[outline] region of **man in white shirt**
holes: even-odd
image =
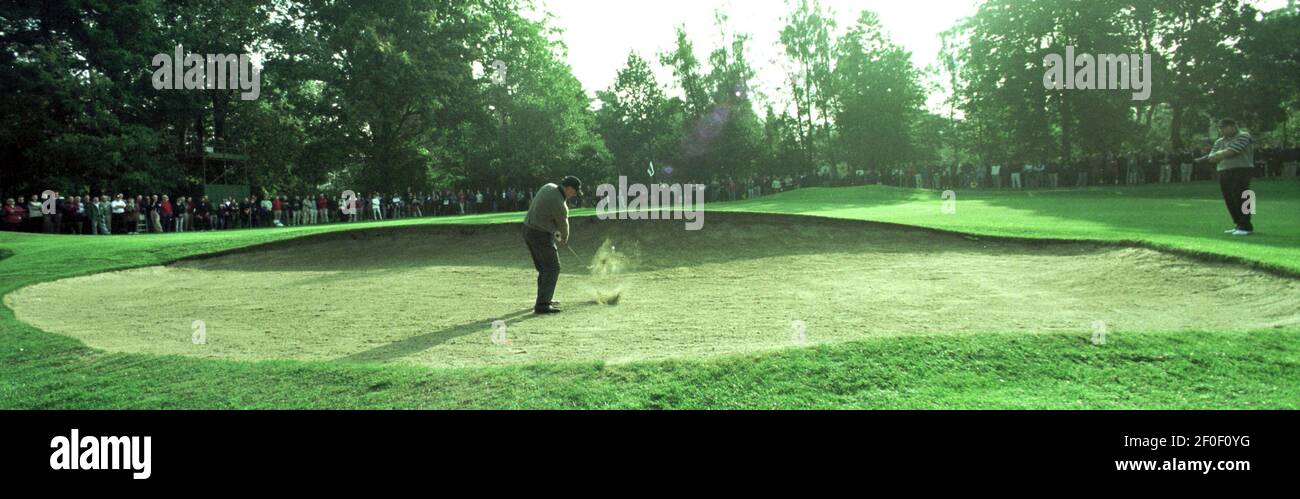
[[[124,233],[125,215],[126,203],[122,193],[118,193],[110,204],[112,224],[112,233]]]

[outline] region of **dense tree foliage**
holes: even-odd
[[[949,32],[945,58],[953,72],[956,101],[968,122],[964,146],[986,161],[1042,161],[1108,151],[1181,149],[1193,136],[1205,141],[1210,118],[1235,116],[1257,133],[1268,132],[1283,124],[1296,94],[1295,79],[1278,72],[1296,68],[1297,9],[1294,5],[1266,16],[1242,0],[1096,0],[1084,2],[1069,0],[987,0],[974,15]],[[1149,100],[1133,100],[1127,91],[1076,91],[1044,89],[1042,58],[1051,53],[1062,54],[1069,45],[1086,54],[1142,54],[1152,56],[1153,78]]]
[[[533,0],[412,0],[367,2],[332,0],[52,0],[0,3],[0,190],[13,194],[45,190],[184,190],[206,182],[249,184],[268,193],[322,188],[390,191],[468,186],[523,187],[570,172],[600,183],[621,174],[643,179],[654,172],[694,181],[768,175],[811,175],[894,168],[913,162],[1048,160],[1108,151],[1181,147],[1207,138],[1207,123],[1213,117],[1236,116],[1263,138],[1288,140],[1300,90],[1300,13],[1295,5],[1265,14],[1243,0],[986,0],[976,13],[944,34],[944,48],[932,73],[917,67],[870,10],[841,18],[814,0],[791,0],[777,39],[785,76],[772,95],[757,95],[750,35],[730,29],[726,13],[716,13],[717,47],[700,47],[680,25],[671,48],[660,54],[630,54],[612,85],[589,96],[570,69],[562,36]],[[1128,92],[1045,89],[1043,59],[1069,45],[1086,54],[1149,54],[1154,64],[1151,98],[1133,101]],[[262,72],[260,98],[245,101],[235,89],[159,90],[152,85],[154,54],[171,54],[177,45],[194,54],[253,54]],[[942,110],[926,109],[927,97],[937,91],[946,96]],[[204,161],[212,151],[231,152],[242,161]]]

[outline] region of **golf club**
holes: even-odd
[[[577,254],[575,250],[573,250],[571,246],[565,245],[566,249],[569,249],[572,254],[581,261],[582,257],[581,256]],[[587,270],[592,270],[593,266],[589,264],[586,267]]]
[[[622,291],[619,290],[608,296],[599,296],[596,301],[601,304],[610,305],[617,305],[621,298]],[[564,246],[569,250],[574,257],[580,260],[583,258],[571,247],[566,245]],[[586,270],[594,270],[594,265],[587,265]]]

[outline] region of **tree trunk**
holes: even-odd
[[[226,135],[226,118],[228,114],[228,94],[225,92],[211,92],[212,96],[213,112],[214,119],[213,123],[214,137],[214,141],[219,144],[225,141]]]
[[[1181,136],[1181,131],[1184,111],[1182,106],[1176,102],[1171,102],[1170,144],[1174,151],[1181,151],[1183,147]]]

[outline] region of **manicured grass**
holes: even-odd
[[[642,362],[614,365],[591,362],[455,369],[292,361],[247,362],[97,351],[73,339],[44,332],[19,322],[8,307],[0,308],[0,408],[350,408],[354,407],[637,408],[753,407],[768,408],[1293,408],[1300,406],[1300,333],[1290,329],[1246,332],[1110,333],[1104,346],[1091,345],[1086,334],[933,334],[869,339],[830,345],[698,360]],[[942,215],[938,193],[884,188],[809,189],[749,201],[716,205],[710,209],[776,212],[875,220],[992,235],[1142,242],[1188,251],[1243,258],[1270,268],[1296,272],[1300,267],[1300,189],[1295,182],[1257,182],[1259,236],[1234,240],[1220,234],[1226,218],[1213,184],[1201,184],[1056,192],[958,192],[957,214]],[[285,229],[116,237],[69,237],[0,233],[0,272],[0,295],[37,282],[109,270],[160,264],[187,257],[319,232],[359,229],[356,225]],[[367,224],[456,224],[518,221],[517,213]]]
[[[1254,263],[1300,275],[1300,181],[1293,179],[1256,180],[1252,186],[1257,198],[1256,235],[1243,238],[1222,234],[1233,227],[1215,182],[1132,187],[1119,186],[1023,191],[956,190],[955,214],[943,214],[940,191],[871,187],[806,189],[750,200],[716,205],[714,209],[811,215],[888,222],[970,233],[1010,237],[1140,242],[1150,246],[1238,258]]]

